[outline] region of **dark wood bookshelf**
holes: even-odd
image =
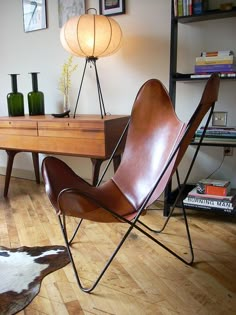
[[[193,78],[190,76],[194,73],[179,73],[177,69],[177,61],[178,39],[178,25],[185,23],[185,24],[189,23],[214,20],[221,19],[226,19],[236,17],[236,7],[233,7],[232,10],[225,11],[221,10],[209,10],[202,13],[203,14],[196,15],[176,17],[174,14],[174,1],[172,0],[171,3],[171,23],[170,46],[170,60],[169,83],[169,93],[174,107],[175,109],[176,97],[176,90],[177,82],[184,83],[195,83],[209,80],[206,78]],[[171,204],[170,196],[172,195],[171,180],[169,184],[165,190],[164,205],[164,215],[168,216]],[[200,144],[203,146],[228,147],[236,147],[236,144],[219,142],[220,143],[210,143],[209,142]],[[235,81],[236,77],[221,77],[221,81]],[[197,145],[197,142],[192,142],[191,145]]]

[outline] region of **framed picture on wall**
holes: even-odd
[[[58,0],[58,7],[59,23],[59,27],[62,27],[67,21],[70,18],[74,16],[78,16],[84,14],[85,14],[85,0]]]
[[[46,0],[35,0],[37,1],[22,0],[23,14],[23,20],[24,30],[25,32],[29,32],[43,29],[47,28],[46,9]]]
[[[99,8],[100,14],[109,16],[113,15],[124,14],[125,12],[125,0],[99,0]]]

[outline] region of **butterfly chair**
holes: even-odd
[[[176,170],[194,134],[202,119],[211,107],[213,112],[214,103],[217,99],[219,84],[219,79],[217,75],[213,75],[208,82],[199,105],[190,121],[187,125],[177,118],[167,91],[159,80],[151,79],[142,86],[138,93],[133,106],[130,119],[115,149],[114,153],[122,139],[127,134],[126,142],[122,159],[120,165],[112,178],[106,182],[102,181],[113,156],[113,154],[107,166],[96,187],[91,185],[80,177],[62,161],[54,157],[47,156],[44,160],[42,166],[42,171],[46,192],[58,216],[61,228],[79,287],[85,292],[91,292],[96,286],[119,250],[130,233],[135,228],[185,263],[190,265],[193,261],[193,249],[185,211],[183,206],[184,216],[191,256],[189,262],[162,243],[150,232],[150,228],[140,221],[140,216],[146,213],[146,208],[158,198],[165,188],[172,175]],[[115,250],[91,287],[85,287],[81,281],[73,257],[70,246],[83,220],[89,220],[97,222],[116,222],[122,224],[128,224],[128,229]],[[70,241],[67,234],[66,216],[76,217],[81,219]],[[165,226],[173,212],[172,210],[166,220]]]

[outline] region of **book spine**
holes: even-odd
[[[236,208],[232,209],[227,209],[223,208],[225,209],[217,208],[203,205],[199,205],[187,203],[185,204],[183,204],[187,207],[196,209],[200,210],[204,210],[204,209],[212,211],[228,213],[229,214],[235,214],[236,212]]]
[[[195,71],[196,73],[201,72],[221,72],[236,71],[236,65],[232,64],[216,64],[212,65],[208,65],[198,66],[196,64],[195,69]]]
[[[189,0],[189,14],[192,15],[193,15],[193,1],[195,0]]]
[[[215,131],[213,130],[226,131],[236,131],[236,127],[219,127],[209,126],[208,125],[207,130],[211,130]],[[202,131],[205,127],[206,126],[201,126],[200,128]]]
[[[233,210],[235,207],[236,206],[232,203],[227,201],[225,202],[217,200],[213,200],[206,198],[200,198],[187,196],[183,201],[184,204],[187,205],[194,205],[211,207],[221,209],[226,209]]]
[[[229,144],[235,146],[236,142],[236,139],[232,139],[228,138],[227,139],[223,138],[203,138],[203,143],[208,143],[225,144]],[[194,138],[194,142],[197,143],[201,142],[200,141],[200,138]]]
[[[236,134],[234,133],[235,134],[229,133],[217,133],[211,132],[213,133],[205,133],[204,138],[213,138],[211,137],[218,138],[224,138],[228,139],[228,138],[232,139],[236,139]],[[202,134],[198,133],[194,136],[199,137],[201,137]]]
[[[173,0],[174,4],[174,16],[177,17],[178,15],[178,2],[177,4],[178,0]]]
[[[222,64],[233,64],[235,63],[233,59],[226,59],[222,58],[224,59],[207,60],[196,60],[195,65],[199,66],[204,65],[202,66],[207,65]]]
[[[225,196],[213,195],[203,194],[199,194],[196,192],[189,192],[187,197],[195,198],[206,199],[212,200],[214,201],[229,202],[233,203],[235,201],[236,195],[232,196],[233,195],[229,196]]]
[[[201,56],[203,57],[218,56],[228,56],[233,55],[233,51],[229,50],[224,50],[220,51],[205,51],[201,52]]]
[[[177,3],[178,11],[178,15],[179,17],[183,16],[183,0],[177,0],[178,2]]]
[[[214,129],[216,130],[206,130],[205,136],[206,135],[223,135],[221,136],[227,135],[225,136],[230,135],[235,135],[236,137],[236,132],[235,128],[234,130],[223,130],[225,129],[220,130]],[[197,130],[195,134],[201,136],[203,134],[203,130],[201,129],[202,130]]]
[[[211,62],[216,61],[222,61],[226,60],[228,61],[232,61],[234,60],[234,56],[232,55],[228,56],[228,55],[226,56],[222,55],[224,56],[220,56],[204,57],[196,57],[196,62],[201,61],[207,61]]]
[[[193,5],[193,14],[202,14],[203,12],[203,1],[201,0],[194,0]]]
[[[183,16],[187,16],[188,15],[187,10],[187,0],[183,0]]]

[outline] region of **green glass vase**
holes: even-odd
[[[29,92],[28,95],[28,99],[29,115],[43,115],[45,114],[44,109],[44,96],[43,92],[39,91],[38,88],[38,76],[37,78],[38,72],[33,72],[31,73],[32,79],[32,92]]]
[[[17,75],[19,74],[10,74],[11,78],[12,93],[7,94],[7,96],[8,112],[9,116],[24,116],[24,101],[23,94],[19,92],[18,93],[17,84]]]

